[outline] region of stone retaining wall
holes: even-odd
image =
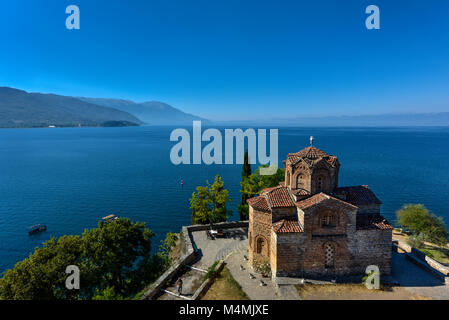
[[[192,300],[199,300],[207,291],[213,283],[215,280],[216,279],[207,278],[195,292],[192,297]],[[224,261],[220,261],[220,262],[216,267],[215,269],[218,273],[221,272],[225,264],[225,262]]]
[[[201,231],[210,229],[210,225],[194,225],[190,226],[183,226],[181,232],[181,239],[184,241],[181,245],[184,255],[151,285],[150,289],[141,297],[141,300],[152,300],[156,295],[177,272],[186,265],[194,261],[196,257],[197,248],[192,238],[191,232]],[[238,221],[234,222],[225,222],[213,224],[214,229],[222,229],[241,228],[248,227],[248,221]],[[200,296],[200,292],[199,294],[196,296]]]
[[[406,258],[410,261],[423,268],[433,274],[439,278],[447,284],[449,284],[449,267],[445,266],[433,259],[425,255],[425,253],[417,249],[412,247],[406,243],[402,241],[398,240],[393,240],[393,248],[397,247],[401,249],[406,252]]]

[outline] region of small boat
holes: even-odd
[[[103,223],[107,223],[117,219],[119,218],[113,214],[103,217],[101,222]]]
[[[47,227],[44,225],[39,224],[34,226],[33,226],[29,228],[28,234],[30,235],[40,233],[47,230]]]

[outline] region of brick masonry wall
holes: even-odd
[[[288,219],[297,218],[297,209],[296,207],[292,207],[290,208],[276,208],[272,209],[271,220],[272,223],[276,222],[282,219]]]
[[[387,275],[391,273],[392,238],[392,230],[357,230],[355,234],[349,239],[351,254],[355,257],[353,265],[354,272],[365,273],[366,267],[369,265],[376,265],[379,267],[381,274]]]
[[[249,242],[249,263],[251,267],[254,267],[262,262],[269,261],[270,257],[271,229],[272,225],[271,214],[266,212],[255,210],[250,206],[249,209],[249,236],[248,234]],[[264,244],[262,248],[261,253],[257,253],[257,242],[259,238],[264,240]]]
[[[272,274],[278,276],[294,276],[301,273],[304,255],[304,251],[306,240],[305,233],[277,233],[272,232],[272,252],[277,253],[272,255],[271,262]]]
[[[357,206],[359,207],[358,213],[363,214],[380,214],[380,205],[378,204],[372,204],[370,205],[361,205]]]
[[[389,274],[391,270],[391,252],[392,230],[356,230],[356,209],[344,206],[334,201],[329,201],[305,211],[298,210],[300,222],[304,221],[305,232],[301,234],[295,233],[277,234],[272,237],[272,247],[276,249],[276,256],[272,255],[271,260],[273,273],[277,276],[285,276],[294,275],[307,277],[364,274],[368,265],[378,265],[382,274]],[[325,268],[325,249],[328,242],[334,247],[334,267],[330,268]],[[330,228],[322,228],[321,223],[321,216],[326,213],[332,213],[335,217],[336,225]]]

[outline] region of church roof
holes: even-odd
[[[378,230],[376,229],[385,230],[392,230],[393,228],[391,224],[382,216],[378,214],[358,214],[356,218],[356,226],[358,230]]]
[[[256,210],[267,212],[270,212],[270,209],[267,202],[266,198],[263,196],[256,196],[258,197],[254,197],[247,200],[247,203]]]
[[[354,208],[358,208],[352,204],[337,198],[331,196],[321,192],[322,193],[316,194],[314,195],[304,200],[303,200],[296,202],[296,206],[300,209],[306,209],[310,207],[314,206],[322,202],[329,200],[333,200],[338,202],[344,205],[349,206]]]
[[[247,203],[257,210],[265,211],[269,211],[273,208],[281,208],[294,207],[295,203],[287,187],[281,186],[267,188],[261,191],[260,195],[258,197],[254,197],[247,200]]]
[[[313,159],[317,159],[323,157],[329,157],[330,155],[323,151],[315,147],[311,146],[309,146],[293,154],[299,157],[304,158]]]
[[[303,232],[303,231],[298,222],[299,221],[282,219],[283,220],[273,223],[273,231],[277,233],[294,233]]]
[[[308,163],[309,165],[314,162],[314,160],[320,159],[322,158],[331,165],[334,166],[337,161],[337,157],[332,155],[330,155],[323,151],[315,147],[311,146],[309,146],[295,153],[289,153],[287,157],[287,159],[289,159],[291,163],[296,163],[301,159],[302,159]]]
[[[357,206],[364,205],[377,204],[381,204],[381,202],[376,196],[370,189],[367,185],[360,185],[362,186],[339,187],[335,189],[334,194],[338,197],[342,196],[345,201]]]
[[[290,193],[287,187],[277,186],[278,187],[270,188],[269,188],[268,192],[266,188],[263,193],[267,199],[270,208],[293,207],[295,206],[295,202],[294,202]]]

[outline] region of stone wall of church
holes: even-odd
[[[380,214],[380,204],[373,204],[369,205],[358,205],[358,213],[363,214]]]
[[[364,274],[367,266],[370,265],[376,265],[379,267],[381,274],[386,275],[391,273],[392,238],[392,230],[357,230],[350,240],[351,245],[349,249],[354,257],[355,257],[353,266],[353,270],[358,273]]]
[[[301,276],[303,256],[303,252],[306,241],[306,236],[302,233],[278,233],[272,232],[272,245],[271,266],[272,274],[276,276]]]
[[[351,245],[350,242],[355,238],[356,226],[356,209],[351,209],[344,207],[339,203],[328,203],[311,208],[305,212],[299,210],[299,220],[305,227],[305,233],[298,233],[276,234],[276,241],[277,257],[270,260],[277,263],[272,268],[276,270],[276,276],[285,276],[292,275],[308,277],[316,277],[342,275],[350,274],[354,273],[353,265],[354,258],[350,249]],[[328,214],[332,215],[336,224],[331,227],[323,227],[321,224],[321,218]],[[326,250],[329,250],[329,245],[333,253],[332,266],[326,266]]]
[[[249,235],[248,239],[249,243],[249,266],[254,267],[261,263],[265,261],[269,261],[270,257],[270,249],[272,221],[271,214],[266,212],[255,210],[249,205]]]
[[[274,223],[282,219],[297,219],[297,209],[296,207],[292,207],[290,208],[273,208],[272,211],[272,223]]]

